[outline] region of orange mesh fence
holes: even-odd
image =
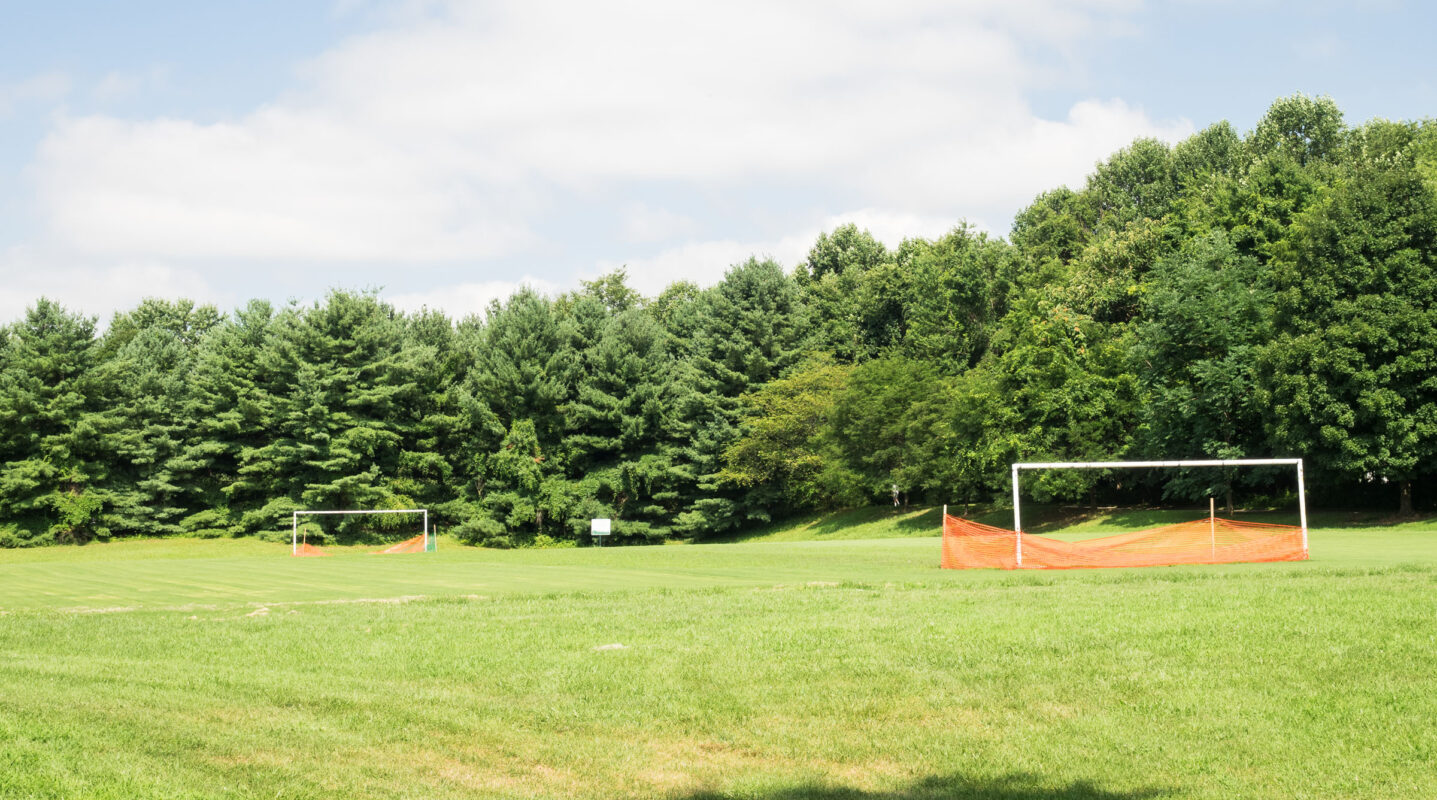
[[[1307,559],[1301,527],[1245,522],[1215,518],[1175,524],[1135,532],[1071,542],[1030,534],[1021,535],[1021,565],[1019,561],[1019,536],[1015,531],[984,525],[969,520],[944,515],[941,566],[947,569],[982,568],[1056,569],[1103,567],[1129,567],[1248,562],[1296,561]]]
[[[385,549],[375,552],[379,554],[412,553],[418,553],[425,552],[426,536],[422,534],[391,546]]]
[[[330,555],[318,547],[306,543],[299,544],[292,554],[293,556],[304,557],[310,557],[326,556]]]

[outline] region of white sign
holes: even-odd
[[[611,520],[606,518],[598,519],[591,519],[591,534],[597,536],[609,535],[611,531]]]

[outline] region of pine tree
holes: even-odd
[[[286,311],[277,318],[260,360],[266,381],[263,400],[270,436],[265,445],[241,452],[240,479],[231,490],[265,492],[271,499],[263,506],[244,514],[243,525],[250,530],[273,528],[285,513],[297,507],[320,509],[368,509],[412,505],[412,499],[397,495],[391,482],[398,470],[402,441],[399,420],[403,406],[415,400],[414,360],[404,358],[402,328],[398,313],[371,294],[334,291],[322,305]]]
[[[242,482],[239,473],[246,451],[257,451],[268,443],[273,406],[265,387],[269,384],[262,367],[261,355],[266,349],[275,314],[268,302],[256,300],[235,311],[230,320],[210,330],[198,344],[192,369],[186,380],[187,392],[183,414],[192,435],[180,457],[174,462],[189,514],[178,525],[189,533],[238,534],[246,530],[239,522],[242,512],[256,509],[269,500],[271,487]]]
[[[397,428],[402,437],[396,477],[391,485],[397,493],[411,498],[423,506],[437,509],[436,518],[446,523],[458,522],[463,513],[444,509],[459,497],[465,465],[463,440],[469,435],[464,429],[460,386],[466,367],[458,336],[452,322],[443,313],[428,310],[403,318],[404,345],[400,360],[401,370],[415,385],[411,401],[398,408]]]
[[[704,292],[696,305],[697,318],[691,346],[691,391],[684,392],[678,402],[676,429],[688,440],[679,469],[689,485],[683,493],[684,510],[676,518],[676,529],[699,536],[729,530],[748,520],[767,520],[770,511],[756,503],[746,503],[742,491],[722,483],[723,453],[740,437],[741,395],[783,375],[803,358],[809,335],[808,317],[797,285],[775,262],[752,259],[731,269],[720,284]]]
[[[576,355],[572,340],[575,331],[565,329],[560,315],[553,303],[526,287],[501,304],[496,303],[489,309],[479,338],[467,355],[472,361],[467,379],[475,396],[491,407],[506,430],[517,420],[531,420],[540,444],[547,450],[556,449],[562,439],[564,423],[560,409],[570,398],[575,375]]]
[[[674,463],[678,445],[669,426],[678,392],[679,365],[669,350],[669,336],[647,311],[633,308],[606,317],[596,339],[580,353],[581,373],[574,399],[565,406],[569,476],[575,487],[568,528],[575,537],[587,531],[589,518],[600,517],[615,519],[614,536],[620,541],[626,537],[653,538],[668,535],[675,510],[671,503],[678,478]]]
[[[469,368],[461,388],[464,423],[484,440],[493,443],[496,430],[503,438],[487,452],[480,451],[471,456],[465,497],[472,497],[470,511],[476,517],[459,533],[467,539],[505,545],[521,542],[541,534],[563,533],[564,512],[574,494],[567,485],[563,447],[565,431],[563,408],[572,396],[578,365],[574,343],[579,335],[577,321],[528,287],[489,309],[482,326],[473,327],[464,339]],[[522,472],[514,468],[515,453],[522,451],[531,460]]]
[[[0,370],[0,514],[7,525],[0,528],[0,544],[10,545],[56,541],[82,541],[111,534],[104,515],[111,502],[102,485],[107,475],[103,436],[114,427],[105,412],[103,375],[98,369],[99,349],[95,339],[95,320],[67,312],[56,303],[42,297],[23,319],[7,330]]]
[[[169,301],[149,297],[130,312],[116,314],[101,343],[103,383],[112,390],[106,399],[107,415],[113,422],[103,447],[109,461],[106,485],[110,502],[105,521],[112,530],[128,534],[159,535],[180,532],[179,521],[189,512],[183,480],[187,473],[184,453],[197,436],[185,413],[189,379],[200,340],[224,320],[215,308],[185,300]]]

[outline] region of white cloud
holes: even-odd
[[[0,274],[6,277],[0,284],[0,324],[20,319],[43,295],[72,311],[97,317],[103,328],[113,312],[134,307],[147,296],[172,299],[183,297],[202,303],[212,303],[223,311],[234,305],[236,298],[214,288],[196,271],[150,262],[125,262],[99,268],[70,263],[66,256],[16,247],[0,255]]]
[[[551,281],[530,277],[516,281],[493,281],[471,282],[441,287],[428,291],[387,294],[383,298],[397,309],[408,312],[416,312],[424,309],[441,310],[452,319],[459,320],[471,315],[481,316],[491,303],[496,300],[503,302],[521,288],[528,287],[546,295],[555,296],[563,290]]]
[[[895,248],[905,239],[912,238],[936,239],[965,221],[981,230],[989,230],[984,221],[970,218],[964,219],[925,215],[874,208],[868,208],[832,215],[823,219],[820,225],[806,233],[810,248],[820,232],[830,232],[839,226],[850,223],[868,232],[890,249]]]
[[[1011,214],[1039,193],[1060,185],[1079,186],[1099,161],[1139,137],[1153,137],[1173,142],[1192,134],[1193,124],[1185,119],[1162,123],[1151,120],[1146,113],[1119,100],[1081,102],[1073,106],[1064,120],[1056,121],[1030,117],[1013,120],[1010,124],[965,130],[951,141],[911,150],[906,164],[912,179],[903,187],[884,187],[894,192],[884,197],[892,203],[901,203],[904,195],[918,198],[918,208],[972,209],[988,218],[1001,211]],[[993,221],[1003,223],[999,233],[1005,232],[1007,219]]]
[[[654,255],[635,258],[626,262],[602,261],[595,266],[594,274],[602,274],[622,266],[627,270],[630,285],[645,295],[653,296],[675,281],[684,280],[706,287],[719,282],[729,268],[752,257],[773,259],[786,269],[794,267],[804,260],[820,233],[830,231],[843,224],[851,223],[868,232],[891,249],[907,238],[937,238],[958,224],[959,220],[892,212],[876,209],[864,209],[829,216],[816,223],[776,239],[759,241],[720,240],[690,242],[665,249]]]
[[[630,286],[646,296],[658,295],[667,285],[677,281],[689,281],[704,287],[719,282],[731,266],[744,262],[751,256],[762,258],[772,257],[783,264],[789,264],[802,257],[812,242],[798,235],[770,242],[748,242],[733,240],[718,240],[693,242],[665,249],[653,255],[629,260],[623,263],[604,260],[596,265],[598,273],[605,273],[622,266],[627,270]]]
[[[0,83],[0,116],[6,115],[14,111],[20,105],[31,102],[48,103],[59,101],[70,91],[70,80],[64,73],[52,71],[34,75],[22,80],[10,83]]]
[[[528,234],[512,221],[491,221],[484,207],[497,199],[479,197],[475,189],[454,180],[445,161],[400,148],[330,117],[274,107],[257,112],[241,124],[199,124],[178,119],[133,123],[102,117],[67,120],[43,144],[40,169],[41,201],[54,235],[83,252],[134,257],[330,260],[441,260],[504,254]]]
[[[666,209],[652,207],[644,203],[633,203],[624,209],[621,235],[624,241],[635,243],[661,242],[692,233],[698,229],[698,223],[693,219]]]
[[[123,72],[113,71],[106,74],[90,88],[90,94],[96,100],[102,103],[112,104],[130,99],[154,87],[162,86],[169,81],[169,68],[160,65],[141,72]]]
[[[885,240],[938,233],[965,217],[1004,232],[1009,215],[1039,191],[1083,178],[1096,160],[1143,134],[1175,139],[1192,129],[1186,121],[1160,122],[1118,99],[1080,102],[1062,120],[1037,117],[1025,98],[1084,46],[1122,29],[1137,0],[981,0],[977,2],[775,3],[746,0],[705,6],[699,21],[690,7],[651,0],[603,4],[509,0],[481,4],[457,1],[400,3],[386,26],[341,42],[306,65],[289,92],[239,118],[208,124],[181,118],[126,120],[103,115],[59,118],[32,172],[51,245],[106,263],[287,263],[320,273],[349,264],[493,264],[553,281],[601,248],[626,256],[636,284],[650,291],[679,276],[710,282],[752,252],[796,261],[841,207],[861,207]],[[652,198],[679,194],[731,211],[719,220],[661,207]],[[476,311],[508,278],[456,287],[444,296]],[[812,207],[775,214],[776,187],[821,200]],[[615,218],[620,224],[598,233],[575,219]],[[571,259],[546,273],[535,264],[557,252]],[[598,240],[581,244],[555,241],[565,235]],[[118,76],[106,92],[130,87]],[[422,304],[426,294],[395,295]]]

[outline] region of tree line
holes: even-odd
[[[137,535],[249,535],[282,529],[291,510],[426,507],[464,541],[500,546],[586,538],[591,517],[611,517],[620,542],[717,535],[789,513],[884,501],[981,502],[1004,496],[1011,461],[1303,456],[1316,493],[1330,502],[1391,503],[1408,514],[1437,493],[1437,124],[1378,120],[1350,128],[1329,98],[1280,98],[1248,134],[1219,122],[1173,146],[1142,138],[1098,164],[1082,187],[1049,190],[1018,214],[1006,239],[961,224],[939,239],[908,239],[891,250],[852,224],[822,234],[796,267],[756,258],[736,265],[712,288],[677,281],[654,298],[639,295],[621,269],[554,298],[524,288],[480,315],[454,321],[439,312],[399,313],[372,292],[335,291],[313,304],[253,302],[229,314],[186,300],[147,299],[105,326],[43,298],[0,332],[0,546]],[[1091,471],[1038,475],[1029,488],[1041,501],[1107,497],[1184,499],[1281,490],[1290,477],[1259,470],[1131,479],[1126,487]]]

